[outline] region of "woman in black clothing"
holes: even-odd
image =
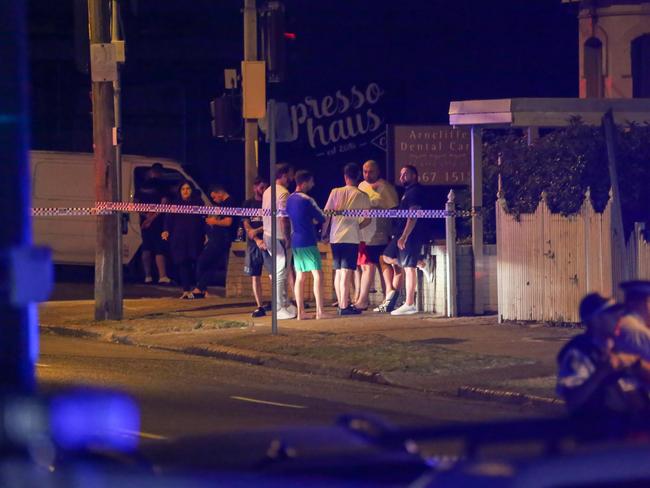
[[[196,283],[195,273],[196,263],[203,247],[204,235],[203,217],[199,215],[187,214],[175,214],[171,213],[166,215],[162,238],[169,241],[169,248],[172,259],[178,270],[183,293],[180,299],[193,299],[194,297],[191,291]],[[172,203],[178,205],[204,205],[199,194],[190,181],[184,180],[180,184],[176,195]]]

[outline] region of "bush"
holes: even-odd
[[[586,190],[590,189],[591,200],[595,210],[602,212],[608,203],[610,183],[606,145],[603,130],[599,127],[586,126],[578,119],[573,119],[569,127],[552,131],[541,137],[529,146],[525,137],[514,131],[506,132],[486,131],[483,157],[484,179],[485,236],[488,242],[495,242],[496,235],[495,208],[499,172],[501,174],[508,212],[516,216],[521,214],[534,212],[540,200],[542,192],[546,192],[548,206],[552,212],[570,215],[579,212]],[[639,125],[629,124],[618,128],[617,138],[618,152],[618,170],[625,231],[630,232],[634,221],[650,221],[650,124]]]

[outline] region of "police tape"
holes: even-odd
[[[271,209],[233,207],[184,205],[172,204],[153,204],[122,202],[97,202],[95,207],[66,207],[32,208],[32,217],[41,217],[78,216],[109,215],[115,213],[158,213],[189,214],[207,216],[262,217],[271,215]],[[329,216],[336,216],[366,218],[412,218],[431,219],[451,217],[468,217],[474,215],[469,211],[459,210],[451,211],[436,209],[420,209],[416,210],[402,209],[350,209],[346,210],[325,210],[324,215]],[[278,209],[277,216],[286,216],[286,212]]]
[[[31,213],[32,217],[48,217],[69,216],[67,217],[82,216],[107,215],[114,213],[109,210],[101,210],[96,207],[63,207],[65,208],[57,207],[42,207],[40,208],[32,208]]]

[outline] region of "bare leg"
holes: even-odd
[[[152,269],[151,262],[152,252],[147,250],[143,250],[142,253],[142,262],[144,270],[145,276],[145,278],[151,278],[152,276]]]
[[[155,256],[155,260],[158,272],[159,280],[163,278],[167,278],[166,269],[166,265],[165,256],[162,254],[156,254]]]
[[[303,291],[304,273],[298,271],[297,274],[294,285],[294,294],[296,302],[297,308],[297,314],[296,318],[299,320],[303,320],[307,318],[304,312],[304,295]]]
[[[404,269],[406,289],[406,304],[410,306],[415,305],[415,290],[417,282],[417,268],[413,267],[406,267]]]
[[[394,264],[393,267],[393,280],[392,287],[397,293],[400,290],[403,282],[404,275],[403,268],[396,264]]]
[[[379,263],[379,275],[382,291],[382,293],[385,297],[386,293],[386,281],[384,275],[384,269],[390,266],[386,264],[380,256]]]
[[[353,280],[354,270],[346,269],[341,270],[340,297],[339,306],[342,310],[348,307],[350,303],[350,291],[352,284]]]
[[[358,297],[356,302],[355,307],[359,309],[364,309],[368,307],[369,303],[369,294],[371,286],[374,281],[375,273],[376,268],[374,264],[370,263],[362,266],[361,267],[362,270]]]
[[[341,281],[342,271],[341,269],[337,269],[336,271],[335,269],[334,283],[335,291],[338,303],[339,308],[342,308],[341,289]]]
[[[253,293],[255,298],[256,304],[258,308],[263,306],[262,301],[262,285],[260,276],[252,276],[252,285]]]
[[[288,279],[288,290],[295,293],[295,276],[293,267],[289,267],[287,279]],[[296,299],[295,295],[293,299]]]
[[[313,290],[316,303],[316,319],[320,319],[324,317],[323,306],[324,299],[323,294],[323,288],[322,284],[323,278],[323,274],[322,270],[312,270],[313,282]]]
[[[359,301],[361,290],[362,270],[362,266],[357,266],[357,268],[354,272],[353,278],[354,288],[353,297],[352,301],[355,303]]]
[[[385,285],[385,300],[392,294],[392,292],[396,291],[393,286],[394,272],[393,263],[396,263],[396,260],[389,258],[386,256],[382,256],[382,261],[383,259],[385,265],[382,270],[382,273]]]

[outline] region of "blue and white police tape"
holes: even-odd
[[[250,217],[271,216],[271,209],[232,207],[183,205],[173,204],[153,204],[122,202],[97,202],[95,207],[55,208],[32,208],[32,217],[107,215],[114,213],[126,213],[130,212],[143,213],[164,213],[225,216]],[[400,209],[351,209],[347,210],[324,210],[325,215],[364,218],[419,218],[426,219],[445,218],[449,216],[460,217],[467,217],[473,214],[469,211],[458,210],[451,212],[439,209],[420,209],[416,210]],[[278,210],[277,215],[286,217],[286,212]]]
[[[43,207],[39,208],[32,208],[32,217],[43,217],[66,216],[84,216],[105,215],[109,215],[113,213],[111,210],[100,209],[97,207]]]

